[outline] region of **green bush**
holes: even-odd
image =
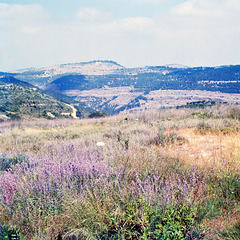
[[[188,236],[190,232],[192,226],[194,225],[197,212],[195,208],[191,208],[190,206],[181,204],[176,206],[171,205],[167,208],[163,215],[162,220],[154,226],[156,228],[154,232],[156,239],[172,239],[176,240],[187,239]]]
[[[166,239],[181,240],[186,239],[190,236],[190,232],[195,222],[196,215],[197,213],[196,209],[187,205],[177,205],[175,206],[171,205],[165,209],[157,209],[143,199],[141,196],[139,200],[134,200],[130,201],[123,206],[120,214],[116,215],[109,213],[105,216],[107,227],[106,231],[99,234],[100,239]]]

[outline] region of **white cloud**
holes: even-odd
[[[79,10],[76,15],[77,20],[78,19],[85,20],[94,20],[100,17],[101,15],[100,11],[94,8],[84,8],[80,10]]]
[[[226,17],[234,13],[236,9],[235,7],[239,8],[239,4],[235,4],[238,3],[234,0],[210,0],[212,1],[206,0],[189,0],[173,8],[173,13],[178,15],[192,17],[197,18],[195,17],[205,18],[203,17],[215,18],[219,18]]]
[[[211,65],[234,64],[240,64],[240,51],[237,44],[240,40],[240,31],[239,27],[240,17],[240,2],[233,0],[189,0],[173,8],[169,11],[157,18],[158,26],[159,29],[158,34],[159,42],[162,42],[168,50],[168,54],[166,59],[170,59],[169,62],[176,62],[188,65]],[[167,40],[168,44],[165,43]]]
[[[18,4],[6,4],[0,3],[0,17],[1,19],[6,18],[11,19],[9,18],[20,19],[30,19],[40,17],[42,17],[45,12],[41,5],[37,4],[28,4],[24,5]]]
[[[114,20],[111,24],[112,29],[118,30],[129,31],[140,31],[145,30],[150,27],[154,24],[154,22],[151,18],[143,17],[135,17],[133,18],[126,18],[115,21]]]
[[[28,4],[24,5],[16,4],[0,4],[0,26],[2,30],[13,36],[22,31],[30,33],[31,32],[36,32],[40,24],[46,24],[48,21],[48,15],[41,5],[35,4]]]
[[[39,33],[40,33],[41,29],[40,27],[26,26],[25,25],[22,29],[22,32],[27,33],[25,34],[35,35]]]

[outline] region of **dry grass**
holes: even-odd
[[[10,218],[8,214],[7,213],[7,208],[3,205],[0,203],[0,223],[5,223],[5,224],[10,222]]]
[[[101,119],[63,120],[23,122],[0,123],[0,153],[13,154],[44,154],[45,150],[48,146],[74,143],[74,145],[84,150],[93,151],[97,149],[103,152],[103,157],[109,161],[113,166],[125,166],[125,172],[131,179],[132,173],[136,169],[141,173],[150,173],[157,172],[159,175],[164,176],[171,172],[186,169],[191,169],[194,165],[203,170],[207,175],[211,169],[224,171],[233,170],[233,174],[239,175],[240,171],[240,121],[236,118],[230,116],[231,110],[231,106],[221,105],[206,109],[171,109],[138,114],[133,114],[126,116],[118,116],[108,117]],[[206,219],[205,223],[207,231],[206,239],[220,239],[215,233],[215,231],[223,231],[240,222],[239,210],[233,212],[210,219]],[[101,147],[97,146],[96,142],[103,142],[106,144]],[[202,118],[208,116],[211,111],[211,117]],[[201,113],[196,115],[194,112]]]
[[[238,172],[240,169],[240,162],[239,158],[240,150],[240,133],[238,132],[226,134],[220,133],[215,133],[209,132],[204,135],[198,132],[197,132],[195,128],[184,128],[177,131],[177,134],[187,140],[183,145],[174,144],[166,147],[162,147],[162,151],[169,157],[177,158],[183,162],[188,165],[196,164],[198,166],[202,168],[222,167],[224,163],[229,163],[229,167],[234,167]]]
[[[137,165],[144,166],[157,161],[161,162],[163,158],[173,158],[178,160],[187,165],[196,165],[202,168],[221,167],[225,162],[239,171],[240,167],[239,159],[240,149],[240,133],[235,129],[239,125],[239,121],[223,117],[218,119],[201,119],[191,116],[192,112],[197,111],[190,109],[170,109],[140,114],[140,115],[118,116],[101,119],[66,120],[44,121],[37,124],[35,122],[7,123],[2,123],[5,127],[4,132],[0,133],[0,152],[5,153],[31,153],[41,152],[48,145],[55,141],[60,142],[72,141],[77,142],[83,147],[90,144],[94,148],[97,141],[103,141],[106,143],[105,150],[106,155],[112,158],[112,153],[120,152],[115,149],[123,150],[128,147],[127,153],[124,153],[124,159],[130,159],[131,165]],[[167,144],[150,144],[161,133],[167,136],[175,134],[177,138]],[[215,106],[205,111],[217,114],[226,106]],[[203,122],[210,129],[203,132],[198,131],[198,126]],[[227,116],[231,110],[224,109]],[[197,112],[204,112],[200,108]]]
[[[227,215],[218,217],[214,219],[209,220],[205,222],[205,226],[207,230],[206,229],[206,234],[205,239],[217,240],[221,240],[223,238],[216,233],[221,232],[227,232],[229,228],[238,224],[239,224],[240,220],[240,213],[235,211],[236,212],[231,212],[228,214]]]

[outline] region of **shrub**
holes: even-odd
[[[205,134],[211,130],[210,126],[203,121],[197,125],[197,131],[201,133],[201,134]]]
[[[192,208],[189,206],[180,204],[176,206],[171,205],[167,207],[166,211],[163,214],[162,220],[157,224],[154,233],[155,234],[157,238],[155,239],[166,239],[179,240],[186,239],[189,235],[191,228],[195,223],[196,213],[197,215],[197,210],[196,208]]]
[[[91,113],[89,116],[89,118],[99,118],[107,116],[107,114],[103,112],[93,112],[95,113]]]

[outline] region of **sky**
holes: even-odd
[[[8,71],[25,68],[33,67],[37,68],[66,63],[85,62],[95,60],[112,60],[126,67],[159,66],[169,64],[180,64],[190,66],[206,66],[235,65],[240,63],[240,0],[86,0],[0,0],[0,71]]]

